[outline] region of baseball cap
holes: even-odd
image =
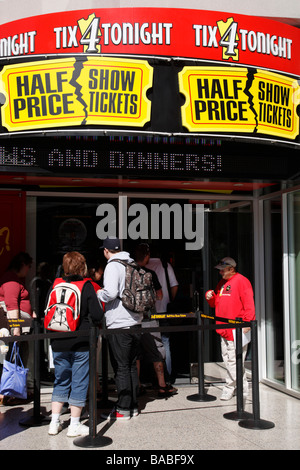
[[[103,240],[103,245],[99,247],[101,248],[99,249],[105,248],[109,250],[120,250],[121,245],[120,242],[119,238],[115,237],[107,237],[107,238]]]
[[[215,267],[217,269],[223,269],[227,267],[236,267],[236,263],[234,259],[230,257],[226,257],[221,260],[220,261]]]

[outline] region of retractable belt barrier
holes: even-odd
[[[198,393],[187,397],[191,401],[212,401],[217,398],[206,393],[204,386],[203,336],[203,330],[230,329],[236,329],[236,362],[237,384],[237,410],[232,413],[223,414],[224,418],[238,421],[241,427],[252,429],[269,429],[275,427],[274,423],[260,419],[259,387],[257,321],[244,322],[239,318],[233,320],[204,314],[198,309],[194,312],[170,314],[153,314],[150,319],[175,318],[197,318],[197,325],[185,325],[154,327],[147,328],[147,332],[153,332],[198,331],[197,341],[198,345]],[[112,440],[101,433],[97,434],[97,370],[96,359],[97,339],[100,334],[104,339],[111,334],[125,333],[123,328],[113,329],[101,329],[95,325],[91,325],[89,330],[63,333],[56,332],[40,333],[41,325],[41,320],[37,319],[29,320],[22,319],[18,320],[9,320],[11,327],[32,326],[33,333],[19,336],[0,337],[2,342],[7,343],[17,341],[34,341],[34,403],[33,416],[19,423],[24,426],[38,426],[49,422],[49,418],[41,415],[40,408],[40,362],[39,341],[45,339],[63,338],[75,336],[81,336],[88,337],[90,346],[89,353],[90,358],[89,391],[89,435],[75,439],[74,444],[81,447],[102,447],[110,444]],[[252,361],[252,402],[253,414],[245,412],[243,408],[243,385],[242,338],[242,330],[246,327],[251,327]],[[143,328],[133,328],[126,329],[127,333],[138,334],[144,334]],[[103,392],[107,392],[107,377],[102,376]],[[107,363],[106,348],[102,348],[102,355]],[[214,320],[212,324],[203,324],[203,319]],[[107,366],[103,365],[103,374],[107,372]],[[216,321],[223,322],[216,325]]]

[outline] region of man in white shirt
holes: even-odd
[[[167,270],[169,279],[171,295],[171,299],[170,299],[167,281],[166,276],[165,269],[160,258],[150,258],[148,263],[147,263],[146,267],[156,272],[160,283],[162,287],[163,295],[162,299],[156,301],[156,309],[157,313],[167,313],[167,304],[175,298],[178,288],[178,282],[175,275],[174,271],[170,263],[167,263]],[[166,364],[167,370],[170,376],[172,372],[172,365],[170,347],[170,343],[169,334],[170,333],[166,332],[162,334],[162,338],[164,346],[166,353]],[[159,323],[163,326],[163,321]]]
[[[146,333],[145,331],[141,337],[141,351],[153,364],[157,379],[159,389],[157,394],[160,398],[172,396],[177,393],[177,389],[173,387],[165,381],[164,366],[164,361],[166,357],[166,353],[162,341],[162,336],[160,332],[156,332]],[[150,250],[148,244],[142,242],[136,249],[135,258],[137,263],[143,268],[152,273],[153,287],[156,293],[156,303],[162,299],[162,290],[156,272],[146,267],[149,262],[150,256]],[[158,320],[144,319],[142,325],[143,329],[154,327],[154,328],[159,326]]]
[[[134,261],[127,252],[121,251],[120,240],[117,238],[108,237],[103,243],[104,255],[107,260],[107,264],[104,271],[103,286],[97,293],[98,299],[105,303],[105,313],[106,325],[107,329],[124,328],[124,333],[109,334],[107,337],[112,365],[114,369],[118,398],[117,404],[108,417],[109,419],[126,420],[138,414],[138,407],[137,400],[139,385],[136,362],[139,349],[140,334],[127,331],[130,329],[138,329],[141,325],[142,315],[131,311],[124,307],[121,300],[121,296],[125,286],[125,266],[114,260],[122,260],[128,262]]]

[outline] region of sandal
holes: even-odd
[[[14,406],[21,405],[25,403],[25,401],[24,399],[20,399],[15,397],[10,397],[12,396],[8,397],[5,403],[6,406]]]
[[[158,396],[160,398],[169,397],[174,395],[177,394],[177,389],[172,387],[173,386],[168,385],[165,387],[159,387]]]
[[[0,399],[0,406],[5,406],[7,401],[7,397],[6,396],[2,396]]]
[[[33,393],[29,392],[26,399],[24,398],[19,398],[11,396],[7,396],[6,398],[5,405],[8,406],[16,406],[25,404],[29,403],[34,400],[32,399],[34,398]]]
[[[172,384],[168,383],[166,385],[166,389],[168,389],[170,391],[177,392],[178,390],[177,388],[172,386]]]

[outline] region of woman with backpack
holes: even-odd
[[[55,338],[51,340],[55,371],[55,378],[52,397],[52,416],[48,431],[49,435],[55,435],[63,429],[60,420],[60,416],[64,403],[69,402],[71,418],[67,433],[68,437],[84,436],[89,434],[89,427],[81,424],[80,418],[83,407],[85,406],[89,382],[89,337],[88,336],[72,336],[64,338]],[[80,308],[78,314],[76,327],[72,326],[71,321],[65,317],[64,323],[69,330],[89,330],[90,324],[90,319],[97,324],[101,322],[103,315],[103,309],[97,298],[95,290],[91,283],[85,278],[86,270],[86,261],[84,256],[78,252],[69,252],[64,255],[62,265],[64,274],[62,278],[54,280],[54,285],[61,289],[59,294],[56,293],[57,311],[60,309],[59,302],[62,298],[67,299],[67,288],[77,286],[80,291]],[[52,324],[46,317],[48,313],[46,308],[45,326]],[[49,299],[53,294],[53,288],[49,294]],[[53,322],[53,330],[57,323]]]

